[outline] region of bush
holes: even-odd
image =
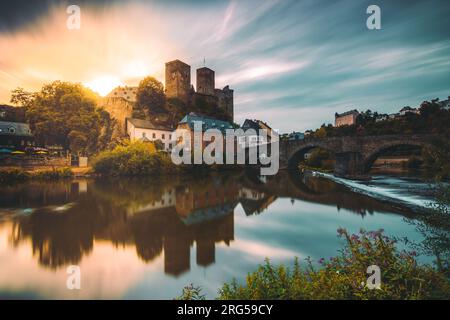
[[[22,170],[24,169],[14,168],[15,169],[4,170],[0,171],[0,182],[10,183],[13,182],[24,181],[28,179],[37,179],[52,180],[68,178],[72,177],[73,174],[70,168],[55,168],[51,170],[45,170],[29,172]]]
[[[0,182],[3,183],[17,181],[23,181],[29,178],[30,176],[28,173],[21,169],[13,168],[15,169],[11,169],[5,170],[0,171]]]
[[[177,170],[175,166],[172,162],[169,155],[164,152],[156,152],[154,144],[139,142],[129,142],[124,145],[115,147],[113,150],[101,152],[93,160],[92,166],[95,172],[107,175],[126,175],[130,176],[143,175],[156,175],[165,172],[165,173]]]
[[[51,170],[47,170],[34,172],[31,175],[32,179],[33,178],[48,180],[64,179],[72,177],[73,173],[70,168],[65,167],[67,168],[55,168]]]
[[[346,239],[346,245],[339,255],[328,260],[320,259],[321,268],[315,268],[309,258],[306,267],[302,270],[297,258],[293,269],[283,266],[273,266],[268,260],[255,271],[247,276],[245,285],[238,284],[235,279],[230,283],[225,283],[219,291],[218,299],[230,300],[297,299],[448,299],[450,295],[448,278],[442,273],[428,266],[419,266],[415,260],[416,252],[397,251],[395,241],[383,235],[381,230],[376,232],[366,232],[361,230],[360,234],[349,235],[345,230],[339,229],[338,234]],[[366,286],[367,278],[367,266],[375,265],[381,268],[381,289],[371,289]],[[198,292],[194,292],[191,296],[202,297]],[[190,297],[185,291],[190,288],[186,286],[183,296]]]

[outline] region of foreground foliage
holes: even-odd
[[[14,169],[0,170],[0,182],[5,183],[9,183],[28,180],[29,179],[33,179],[52,180],[63,179],[72,177],[73,173],[70,168],[56,168],[49,170],[45,170],[35,171],[29,172],[19,168],[12,168]]]
[[[128,176],[145,175],[158,175],[162,173],[169,173],[177,170],[176,166],[172,163],[170,156],[166,153],[162,152],[157,152],[154,144],[135,141],[137,142],[127,142],[123,145],[115,147],[113,150],[108,151],[104,151],[99,154],[93,159],[92,166],[95,172],[102,174],[115,176],[124,175]]]
[[[337,233],[346,240],[346,245],[339,255],[328,260],[320,259],[321,268],[315,268],[309,259],[305,267],[301,268],[299,261],[295,260],[294,267],[290,268],[283,265],[275,266],[268,260],[254,272],[248,275],[245,284],[239,284],[235,279],[230,283],[225,283],[219,291],[218,299],[230,300],[241,299],[249,300],[274,299],[439,299],[448,299],[450,295],[450,287],[448,279],[445,274],[428,266],[421,266],[415,261],[416,253],[396,250],[396,241],[384,236],[382,230],[375,232],[367,232],[362,230],[359,234],[349,235],[346,230],[340,229]],[[381,271],[381,287],[377,289],[370,289],[366,284],[368,277],[367,268],[372,265],[377,265]],[[192,286],[185,288],[181,297],[192,299],[201,297],[199,288]]]

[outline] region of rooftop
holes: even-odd
[[[232,124],[230,122],[217,119],[203,116],[195,114],[196,113],[191,113],[187,115],[178,123],[180,124],[187,123],[192,130],[194,127],[194,122],[202,122],[203,126],[203,130],[214,129],[218,129],[222,131],[228,129],[232,129],[234,128]]]
[[[154,124],[154,123],[148,120],[145,120],[133,118],[127,118],[127,122],[130,122],[134,127],[143,129],[147,129],[165,131],[173,131],[173,128],[171,127],[158,124]]]
[[[30,128],[28,124],[24,123],[16,122],[0,121],[0,135],[5,135],[26,136],[32,136]]]
[[[340,117],[353,114],[359,114],[359,112],[355,109],[342,113],[338,114],[340,113],[336,113],[335,116],[336,117]]]

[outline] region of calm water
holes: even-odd
[[[318,259],[335,255],[344,242],[336,236],[336,228],[343,227],[355,233],[361,228],[369,230],[384,228],[387,234],[419,240],[420,236],[405,219],[413,214],[411,208],[431,200],[422,182],[411,178],[379,176],[369,183],[356,183],[309,175],[297,176],[284,173],[266,180],[246,173],[185,180],[179,179],[163,182],[150,179],[78,180],[59,182],[32,182],[0,188],[0,298],[114,298],[171,299],[179,295],[183,287],[191,283],[202,286],[209,298],[214,298],[221,284],[234,278],[241,280],[268,256],[274,262],[293,263],[293,257]],[[67,290],[66,285],[66,267],[73,264],[81,267],[81,290]],[[390,205],[391,200],[402,204]]]

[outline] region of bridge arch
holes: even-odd
[[[400,147],[404,146],[413,147],[417,147],[421,149],[425,148],[433,148],[437,147],[428,142],[424,141],[418,141],[411,140],[407,141],[395,141],[387,142],[382,144],[374,150],[369,153],[363,160],[363,166],[362,166],[364,173],[367,173],[372,167],[375,161],[381,156],[390,150]]]
[[[310,151],[317,148],[323,149],[328,151],[333,154],[336,154],[336,150],[328,145],[327,143],[320,143],[320,141],[316,141],[318,142],[313,142],[299,146],[289,153],[287,161],[289,170],[290,169],[296,169],[300,161],[304,159],[304,155]]]

